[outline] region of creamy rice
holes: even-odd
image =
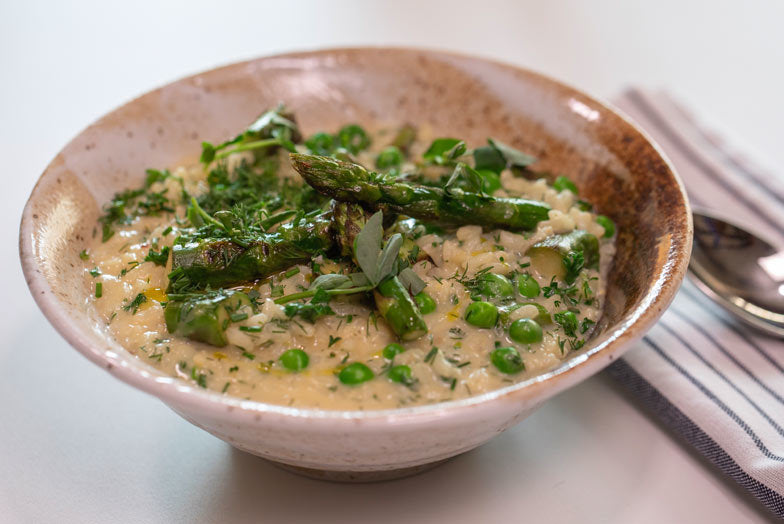
[[[408,386],[386,379],[385,372],[392,363],[381,354],[386,344],[399,341],[382,318],[378,318],[358,295],[333,299],[330,305],[336,314],[320,318],[313,324],[303,321],[292,322],[270,296],[296,292],[308,287],[313,277],[311,264],[297,265],[297,273],[236,288],[258,290],[258,310],[226,328],[227,345],[219,348],[168,333],[163,312],[172,258],[163,266],[143,261],[152,247],[170,246],[182,225],[183,205],[172,215],[138,217],[130,224],[121,227],[104,243],[97,237],[88,248],[84,264],[85,278],[92,290],[100,282],[102,297],[89,296],[109,334],[139,359],[165,373],[235,397],[288,406],[359,410],[392,408],[454,400],[500,388],[546,371],[575,353],[558,323],[545,324],[542,341],[526,345],[515,342],[502,326],[482,330],[464,320],[465,309],[473,302],[468,289],[461,283],[483,270],[506,276],[529,272],[543,289],[551,284],[550,276],[535,272],[526,253],[531,246],[553,235],[579,229],[599,237],[600,268],[583,270],[575,283],[580,299],[572,308],[585,330],[578,339],[586,340],[602,313],[606,279],[615,252],[613,238],[603,238],[604,230],[592,212],[581,210],[576,195],[567,190],[556,191],[543,179],[531,181],[504,170],[496,196],[517,196],[544,201],[552,207],[548,217],[531,232],[485,231],[479,226],[463,226],[446,235],[422,234],[415,242],[429,258],[412,266],[438,307],[424,317],[430,332],[416,340],[403,343],[406,350],[394,358],[394,365],[408,365],[416,382]],[[526,367],[522,373],[504,374],[492,364],[489,355],[497,346],[517,348]],[[352,387],[341,383],[335,374],[349,362],[363,362],[376,374],[374,379]],[[174,170],[190,194],[199,195],[208,189],[201,165]],[[310,363],[302,372],[288,372],[277,360],[289,348],[301,348],[310,356]],[[552,314],[565,308],[558,294],[524,299],[515,289],[517,303],[538,303]],[[151,190],[174,194],[182,189],[179,182],[172,178],[152,185]],[[510,313],[510,320],[538,317],[537,307],[526,304]],[[316,260],[322,273],[337,270],[341,265],[320,257]],[[283,160],[280,176],[299,177]],[[135,309],[131,303],[140,293],[147,299]],[[240,154],[229,157],[231,163],[242,161]]]

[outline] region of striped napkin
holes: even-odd
[[[784,340],[765,337],[735,322],[703,295],[687,279],[672,305],[655,327],[623,358],[606,371],[624,386],[677,435],[693,446],[719,469],[751,493],[778,517],[784,518]],[[681,176],[693,205],[729,215],[784,247],[784,180],[758,168],[715,135],[701,128],[691,114],[666,94],[633,89],[622,94],[614,103],[633,118],[659,143]]]

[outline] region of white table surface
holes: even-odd
[[[784,5],[780,1],[732,3],[672,0],[653,2],[503,2],[347,1],[267,2],[7,2],[0,3],[0,149],[3,159],[0,217],[2,314],[0,318],[0,522],[8,522],[440,522],[673,522],[684,521],[729,522],[762,521],[769,517],[749,497],[645,415],[606,376],[595,377],[552,400],[524,422],[484,446],[419,477],[368,486],[332,484],[300,478],[234,449],[176,416],[160,402],[117,381],[72,350],[49,325],[31,299],[21,274],[16,246],[21,209],[40,172],[67,140],[100,115],[146,90],[194,72],[241,59],[290,50],[362,44],[440,47],[492,57],[540,70],[607,99],[629,83],[667,88],[702,114],[719,123],[773,165],[784,165],[784,67]]]

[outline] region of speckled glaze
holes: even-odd
[[[639,129],[608,106],[546,77],[512,66],[451,53],[404,49],[339,49],[274,56],[235,64],[183,79],[149,93],[113,111],[86,129],[62,150],[43,173],[23,212],[20,235],[21,262],[32,294],[51,323],[81,353],[122,380],[161,399],[184,418],[238,448],[327,479],[372,480],[413,473],[428,465],[474,448],[528,416],[540,403],[607,366],[650,328],[671,301],[686,271],[692,239],[690,212],[682,184],[656,146]],[[246,125],[262,109],[281,101],[293,108],[305,133],[334,128],[351,121],[374,125],[429,124],[437,134],[464,137],[471,145],[493,136],[540,157],[536,168],[569,175],[598,210],[614,219],[618,227],[617,254],[609,282],[606,310],[595,339],[582,351],[549,372],[509,387],[460,401],[396,410],[359,412],[304,410],[246,401],[194,388],[147,366],[105,335],[94,319],[77,255],[93,232],[102,205],[118,190],[141,183],[145,168],[173,166],[196,159],[202,139],[220,141]]]

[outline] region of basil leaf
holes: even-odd
[[[483,146],[473,150],[473,154],[475,163],[475,169],[479,171],[482,170],[489,170],[499,174],[506,168],[506,161],[502,154],[494,147],[490,146]]]
[[[287,112],[283,105],[279,106],[260,115],[258,119],[249,126],[246,131],[254,133],[265,132],[273,134],[274,130],[281,128],[286,128],[292,131],[297,130],[297,125],[291,120],[282,115]]]
[[[382,223],[383,219],[383,214],[380,210],[370,218],[362,229],[357,235],[354,247],[356,261],[372,285],[377,285],[380,280],[378,273],[378,262],[381,251],[381,244],[383,233]]]
[[[420,293],[426,286],[425,282],[410,268],[405,268],[399,273],[398,277],[405,288],[413,295]]]
[[[378,280],[381,281],[392,273],[395,264],[397,260],[398,254],[403,242],[402,235],[398,233],[390,237],[385,246],[378,259],[377,266],[377,272]]]
[[[510,146],[492,138],[488,138],[488,143],[502,155],[508,166],[520,167],[524,168],[536,162],[536,158],[520,151]]]
[[[491,195],[497,190],[501,188],[501,184],[500,177],[496,172],[489,170],[483,169],[485,170],[477,170],[477,173],[481,176],[482,180],[482,189],[486,194]]]
[[[463,162],[457,164],[452,174],[445,184],[444,189],[449,193],[454,189],[458,187],[457,185],[461,180],[465,183],[461,186],[465,191],[473,193],[483,193],[483,177],[475,170]]]
[[[353,281],[347,275],[337,274],[324,274],[316,278],[311,284],[309,288],[310,290],[315,289],[321,289],[326,290],[344,287],[347,287],[346,284],[351,285]]]
[[[364,273],[361,273],[352,273],[348,275],[351,281],[351,286],[356,287],[362,287],[366,286],[370,284],[370,282]]]
[[[453,138],[438,138],[433,141],[428,149],[423,155],[425,161],[438,165],[451,165],[459,157],[465,153],[466,149],[465,143],[461,140]]]

